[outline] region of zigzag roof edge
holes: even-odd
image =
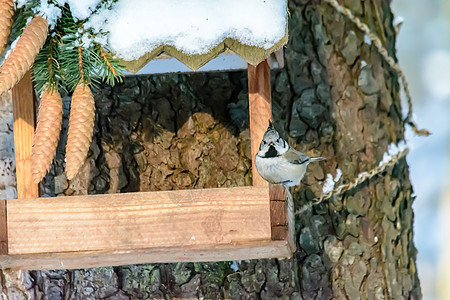
[[[124,65],[127,70],[132,73],[136,73],[151,61],[159,57],[163,58],[174,57],[195,72],[197,70],[211,60],[223,53],[228,49],[235,53],[250,64],[255,66],[270,56],[274,52],[286,45],[288,41],[288,32],[286,28],[286,33],[282,39],[276,43],[271,48],[267,49],[260,47],[246,45],[234,39],[226,38],[222,42],[205,54],[195,55],[188,55],[170,45],[160,45],[150,52],[135,60],[129,61],[124,61]]]

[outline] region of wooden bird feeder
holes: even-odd
[[[0,267],[18,269],[67,269],[158,262],[176,262],[215,261],[267,258],[289,258],[295,249],[293,204],[287,201],[284,188],[277,186],[269,186],[256,172],[253,161],[253,186],[225,188],[165,191],[45,198],[39,198],[38,185],[32,182],[30,159],[35,127],[34,92],[29,72],[12,91],[14,122],[14,134],[18,199],[0,201]],[[251,153],[254,158],[271,116],[270,64],[281,67],[283,63],[279,50],[287,41],[287,35],[271,49],[263,51],[256,66],[248,63],[248,77],[251,147]],[[219,55],[231,55],[226,40],[222,48],[200,59],[191,59],[197,68]],[[153,53],[129,64],[134,72],[140,69],[157,56]],[[163,53],[184,62],[173,50],[160,49]],[[238,56],[246,58],[242,50]],[[222,69],[231,69],[225,65]]]

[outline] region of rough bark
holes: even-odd
[[[421,293],[415,265],[416,251],[413,242],[412,190],[407,163],[403,158],[396,166],[349,192],[306,210],[297,217],[296,237],[298,250],[290,260],[271,259],[234,262],[135,265],[82,270],[34,271],[24,273],[25,291],[36,299],[139,299],[180,297],[187,298],[278,299],[419,299]],[[45,195],[145,191],[149,190],[249,185],[251,181],[246,72],[130,77],[123,83],[112,88],[105,86],[95,92],[97,111],[95,134],[87,160],[79,177],[68,184],[63,171],[63,147],[67,136],[62,137],[56,160],[41,187]],[[272,71],[273,118],[276,126],[291,143],[303,152],[331,157],[323,164],[311,165],[302,185],[295,192],[296,207],[300,208],[322,192],[321,183],[329,172],[335,176],[337,167],[343,170],[343,182],[353,181],[358,173],[376,167],[391,142],[397,142],[404,137],[396,73],[391,72],[373,47],[364,42],[364,36],[346,19],[325,3],[309,1],[290,1],[289,42],[285,50],[286,69]],[[395,56],[395,35],[388,1],[368,1],[350,0],[343,2],[378,34],[391,55]],[[3,276],[3,289],[9,294],[7,277]],[[67,127],[67,97],[64,122]]]

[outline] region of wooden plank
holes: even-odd
[[[17,186],[18,198],[35,198],[39,196],[38,189],[38,185],[33,182],[31,170],[31,151],[34,137],[35,123],[35,115],[34,90],[30,70],[12,90],[13,110],[13,120],[15,153],[16,171]]]
[[[4,255],[8,254],[8,243],[7,224],[6,203],[6,200],[0,200],[0,255]]]
[[[108,251],[127,250],[156,247],[160,248],[177,247],[181,252],[186,247],[194,246],[211,247],[271,239],[270,210],[268,187],[239,187],[233,188],[186,190],[137,193],[115,194],[15,200],[7,200],[7,217],[9,254],[53,253],[80,251]]]
[[[268,186],[267,182],[263,180],[256,170],[254,162],[255,155],[258,151],[263,136],[268,126],[269,121],[271,117],[271,97],[270,74],[269,66],[266,59],[255,67],[249,64],[248,67],[248,78],[249,100],[250,123],[251,145],[252,164],[253,176],[253,186]]]
[[[290,246],[292,251],[294,252],[296,248],[295,239],[295,216],[294,205],[292,199],[288,199],[285,187],[278,185],[269,185],[269,193],[271,212],[271,236],[272,240],[283,240],[287,241]]]
[[[78,269],[108,266],[149,263],[190,262],[225,261],[247,259],[274,258],[286,258],[292,256],[291,248],[286,241],[275,241],[265,240],[240,243],[202,247],[193,245],[182,247],[156,248],[140,249],[125,251],[102,251],[80,252],[54,253],[0,256],[0,267],[4,268],[34,270],[59,269]]]
[[[271,212],[270,211],[271,229],[271,236],[272,240],[286,240],[288,233],[288,225],[286,201],[286,195],[285,188],[280,185],[269,185],[269,193]]]

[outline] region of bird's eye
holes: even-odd
[[[278,144],[280,141],[280,139],[278,137],[276,141]]]
[[[262,140],[264,141],[262,141],[264,145],[268,144],[265,142],[267,141]]]

